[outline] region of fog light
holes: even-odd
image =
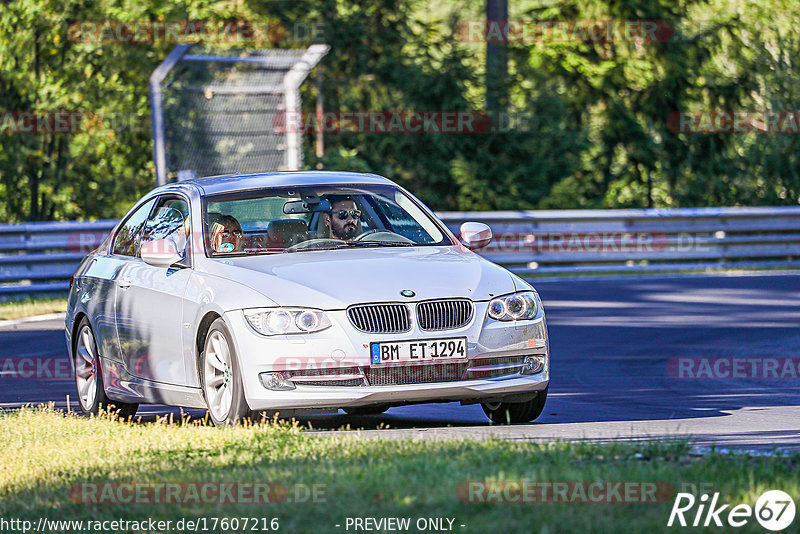
[[[283,391],[295,389],[295,385],[291,382],[287,380],[285,374],[281,372],[268,372],[259,374],[261,383],[265,388],[276,391]]]
[[[526,356],[524,360],[522,369],[521,374],[525,375],[529,375],[536,374],[542,371],[544,367],[544,356]]]

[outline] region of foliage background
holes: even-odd
[[[800,192],[799,134],[675,134],[666,127],[670,112],[681,110],[800,110],[800,78],[794,62],[800,55],[800,40],[796,35],[800,14],[788,0],[509,0],[509,18],[536,20],[665,20],[676,29],[670,41],[654,43],[510,42],[509,75],[505,82],[505,111],[529,117],[528,127],[483,134],[327,134],[322,160],[315,158],[313,136],[307,138],[305,160],[310,167],[378,172],[406,186],[434,208],[459,210],[620,207],[685,207],[719,205],[797,205]],[[331,52],[324,60],[326,110],[485,110],[485,44],[461,40],[458,22],[484,19],[481,0],[224,0],[11,0],[0,5],[0,110],[83,110],[104,116],[102,127],[76,134],[0,134],[0,221],[117,218],[154,183],[147,83],[149,75],[174,44],[96,44],[71,41],[67,30],[72,22],[107,20],[132,21],[228,20],[279,21],[286,25],[322,23]],[[304,107],[314,109],[314,86],[304,85]],[[287,39],[274,46],[294,47],[306,44]]]

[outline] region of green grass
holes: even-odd
[[[593,481],[640,481],[665,482],[678,489],[684,484],[713,486],[726,502],[754,504],[759,494],[770,489],[781,489],[796,497],[800,494],[800,458],[710,454],[700,457],[690,455],[690,444],[684,441],[643,444],[540,443],[493,440],[475,441],[441,441],[364,439],[353,435],[309,436],[294,425],[275,423],[219,429],[196,422],[123,423],[108,417],[87,419],[39,408],[0,414],[0,443],[4,444],[0,472],[0,518],[117,519],[224,517],[278,517],[282,532],[303,533],[345,532],[346,517],[455,517],[455,531],[476,533],[499,532],[652,532],[664,530],[673,499],[653,504],[465,504],[456,497],[459,484],[469,480]],[[211,482],[282,483],[292,496],[295,484],[322,485],[325,497],[313,503],[231,504],[74,504],[68,497],[69,488],[81,482]],[[764,532],[755,524],[736,531]]]
[[[39,315],[61,312],[65,312],[67,307],[67,302],[66,298],[51,298],[47,299],[32,299],[5,301],[0,302],[0,320],[16,319]]]

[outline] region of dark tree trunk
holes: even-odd
[[[487,38],[486,49],[486,102],[488,111],[502,111],[507,102],[506,83],[508,69],[507,62],[507,42],[504,38],[508,19],[508,0],[486,0],[486,34]],[[488,30],[500,28],[500,32]]]

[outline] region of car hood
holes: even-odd
[[[263,294],[279,306],[304,306],[330,310],[342,309],[354,303],[403,300],[412,301],[446,297],[464,297],[476,300],[485,300],[497,295],[512,292],[516,289],[512,276],[509,272],[472,252],[458,247],[425,246],[410,248],[375,248],[328,251],[315,251],[205,260],[203,269],[211,274],[235,280]],[[411,290],[416,294],[411,299],[401,296],[401,290]]]

